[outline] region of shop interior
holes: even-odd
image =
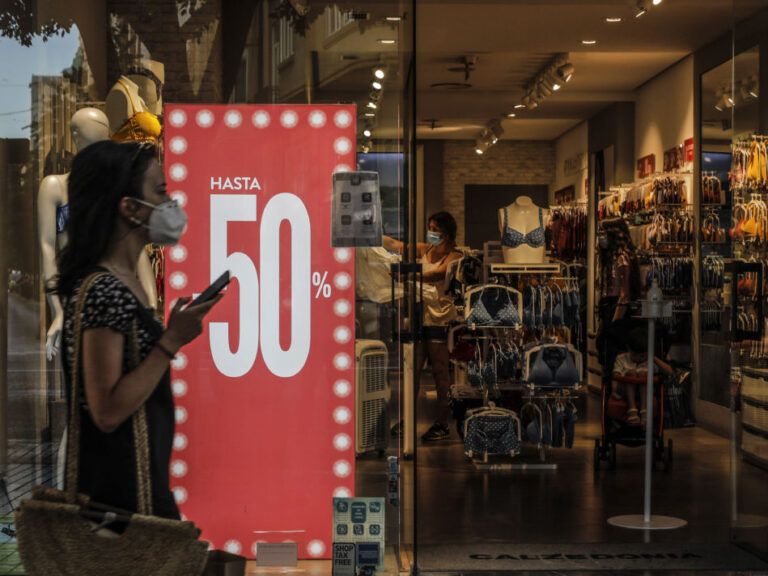
[[[358,497],[386,497],[387,572],[542,571],[765,571],[768,567],[768,362],[765,310],[768,286],[768,0],[511,1],[322,2],[277,0],[247,3],[177,2],[177,12],[113,2],[80,3],[67,17],[48,6],[56,21],[70,24],[49,50],[31,38],[38,55],[34,76],[21,79],[35,134],[24,132],[29,114],[1,116],[0,169],[10,191],[0,214],[7,235],[25,240],[0,251],[0,283],[9,287],[0,307],[0,407],[10,415],[0,431],[1,499],[0,566],[20,567],[10,530],[12,510],[36,483],[55,484],[66,409],[57,361],[56,305],[44,290],[61,231],[57,176],[66,173],[73,154],[87,144],[70,119],[110,126],[93,140],[114,136],[139,106],[162,119],[163,102],[253,104],[357,104],[357,170],[378,172],[384,246],[355,250],[355,421],[353,490]],[[163,253],[146,253],[145,286],[163,307]],[[330,573],[329,546],[302,542],[299,559],[325,558],[302,566],[316,573]],[[221,538],[213,546],[254,559],[259,542]],[[180,41],[155,33],[159,25],[184,31]],[[441,253],[454,232],[445,211],[456,221],[455,247]],[[647,316],[657,317],[650,348]],[[298,458],[290,470],[306,474]],[[649,357],[656,366],[647,384]],[[433,267],[409,266],[420,258]]]
[[[768,478],[764,367],[763,252],[764,203],[758,174],[766,110],[759,88],[765,85],[765,3],[664,1],[632,3],[418,3],[416,25],[416,239],[422,243],[433,226],[429,216],[446,210],[457,220],[456,244],[461,253],[440,289],[457,305],[456,320],[447,323],[448,372],[417,352],[431,343],[403,344],[403,393],[406,399],[416,387],[415,428],[405,399],[400,427],[391,422],[412,472],[414,526],[402,528],[414,541],[420,571],[499,570],[653,569],[653,558],[666,558],[664,569],[758,569],[768,553],[768,502],[761,494]],[[655,324],[654,356],[658,358],[650,415],[645,386],[626,374],[648,377],[648,325],[641,306],[655,284],[668,309]],[[439,380],[448,376],[451,417],[438,436],[428,437],[444,403]],[[645,476],[647,452],[652,472],[650,485]],[[652,494],[652,508],[644,508],[646,492]]]

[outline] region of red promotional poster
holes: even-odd
[[[694,138],[689,138],[684,141],[685,157],[685,161],[689,163],[694,161]]]
[[[172,364],[172,387],[176,404],[176,432],[171,466],[172,490],[184,516],[196,523],[213,547],[254,558],[260,542],[297,542],[299,558],[329,558],[331,550],[332,498],[353,496],[355,475],[354,418],[354,249],[331,247],[331,197],[334,172],[355,170],[355,110],[353,106],[274,105],[166,105],[165,166],[169,192],[189,214],[189,227],[180,244],[166,251],[166,311],[178,297],[201,292],[227,269],[233,278],[222,299],[207,317],[203,335],[183,349]]]

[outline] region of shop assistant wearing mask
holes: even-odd
[[[450,262],[461,258],[462,254],[456,248],[457,223],[449,212],[439,212],[429,217],[426,243],[417,243],[417,256],[422,264],[422,276],[424,283],[436,286],[437,298],[424,299],[424,340],[418,352],[417,365],[422,368],[427,357],[431,365],[437,391],[437,403],[435,421],[422,437],[422,441],[434,441],[449,438],[450,400],[449,395],[451,382],[449,368],[449,355],[447,343],[448,327],[451,321],[456,320],[456,310],[452,300],[445,292],[445,280]],[[385,236],[383,245],[390,251],[404,252],[406,246],[401,242]]]

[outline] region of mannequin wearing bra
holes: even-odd
[[[69,211],[67,186],[68,174],[46,176],[41,182],[38,194],[37,211],[39,240],[41,248],[41,271],[46,287],[58,273],[56,259],[57,253],[67,242],[66,230]],[[74,144],[78,151],[97,141],[107,140],[109,136],[108,119],[102,111],[94,108],[83,108],[74,113],[70,121],[70,129]],[[59,352],[63,315],[63,311],[59,297],[51,293],[47,297],[52,318],[46,336],[46,353],[49,361]]]
[[[137,66],[131,67],[126,75],[137,86],[139,96],[142,99],[147,110],[156,116],[161,116],[163,104],[162,97],[162,88],[164,84],[164,64],[153,60],[143,59],[138,62]]]
[[[502,248],[505,263],[545,263],[546,250],[545,245],[545,227],[548,211],[537,206],[533,203],[532,199],[526,196],[520,196],[511,204],[499,210],[498,217]]]
[[[156,115],[150,111],[141,95],[138,85],[126,76],[121,76],[112,88],[106,98],[106,110],[112,140],[119,142],[137,141],[158,144],[162,131],[160,122]],[[141,254],[138,266],[139,278],[144,289],[148,296],[151,308],[157,308],[158,302],[158,289],[153,265],[146,250]]]
[[[106,112],[109,119],[111,138],[116,142],[136,141],[157,144],[160,138],[162,128],[158,117],[150,111],[140,94],[138,85],[126,76],[121,76],[112,88],[106,98]]]

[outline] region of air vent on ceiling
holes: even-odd
[[[348,12],[348,14],[351,20],[358,21],[369,20],[371,16],[369,12],[366,12],[358,10],[352,10]]]
[[[433,83],[430,87],[434,89],[453,90],[464,90],[472,88],[473,86],[472,84],[464,82],[441,82],[437,83]]]

